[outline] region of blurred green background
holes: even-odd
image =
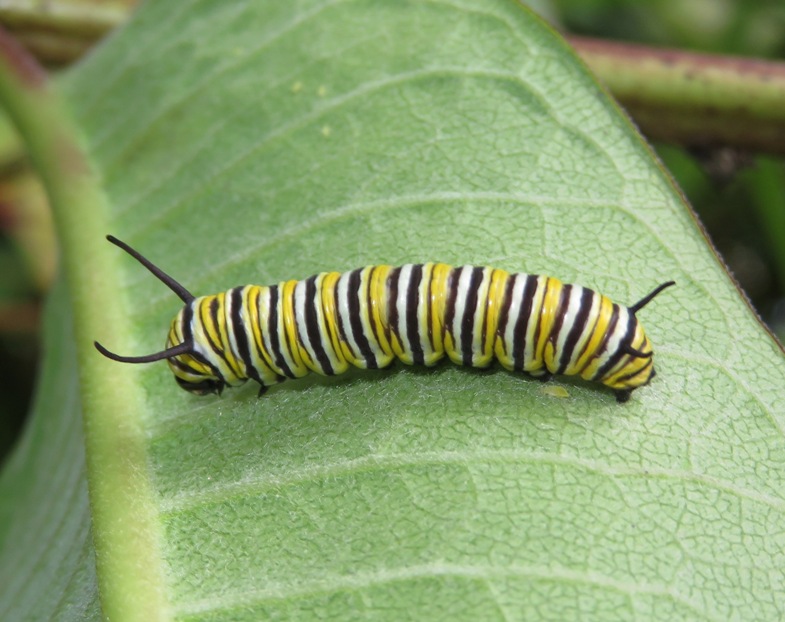
[[[781,341],[785,340],[785,169],[780,159],[729,149],[706,151],[687,150],[670,145],[655,144],[657,151],[695,209],[712,242],[764,321]],[[0,118],[0,393],[0,463],[5,458],[21,428],[32,399],[37,360],[42,351],[37,329],[40,307],[53,278],[57,250],[44,194],[38,186],[8,122]],[[597,0],[529,0],[530,5],[564,33],[711,53],[736,55],[778,60],[785,60],[785,2],[779,0]],[[9,17],[0,10],[0,21],[9,26]],[[55,64],[67,65],[61,57]]]

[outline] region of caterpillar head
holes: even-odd
[[[165,350],[144,356],[122,356],[110,351],[96,341],[94,345],[101,354],[115,361],[135,364],[152,362],[166,359],[173,372],[178,385],[189,392],[199,395],[214,393],[220,394],[227,383],[223,375],[196,347],[190,327],[190,320],[197,299],[185,288],[170,276],[128,245],[113,236],[107,236],[108,240],[128,253],[143,265],[155,276],[170,288],[186,304],[173,320]]]

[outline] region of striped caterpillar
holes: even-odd
[[[96,348],[107,358],[124,363],[145,363],[166,359],[179,385],[194,394],[220,393],[225,386],[238,386],[250,379],[260,383],[260,397],[269,386],[314,372],[325,375],[343,374],[351,366],[372,369],[388,367],[396,358],[407,364],[432,366],[445,356],[457,364],[485,369],[496,359],[503,367],[545,380],[554,374],[574,375],[609,386],[620,403],[628,400],[633,390],[649,383],[655,375],[652,348],[635,314],[674,281],[663,283],[634,305],[626,308],[587,288],[563,283],[551,277],[508,272],[494,268],[466,266],[454,268],[442,263],[408,264],[400,267],[370,266],[344,273],[324,272],[300,281],[291,280],[269,287],[246,285],[213,295],[196,297],[131,247],[110,235],[106,239],[130,254],[186,303],[171,323],[166,349],[146,356],[119,356],[95,342]]]

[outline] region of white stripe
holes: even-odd
[[[213,349],[206,333],[203,329],[203,324],[200,320],[200,311],[205,304],[203,300],[197,299],[194,306],[194,312],[191,319],[191,331],[193,336],[194,346],[194,350],[198,353],[215,368],[217,369],[224,380],[230,380],[236,376],[228,365]],[[210,319],[209,304],[207,306],[208,311],[206,315]],[[223,346],[219,342],[219,347]]]
[[[270,326],[269,322],[270,296],[270,291],[269,287],[260,287],[260,294],[258,300],[257,312],[260,325],[260,331],[264,348],[270,355],[273,363],[275,372],[281,374],[281,370],[275,365],[276,354],[272,347],[270,336],[271,332],[274,328]]]
[[[343,327],[345,338],[353,357],[350,362],[356,366],[360,358],[360,350],[359,346],[354,338],[351,326],[349,306],[349,281],[351,272],[345,272],[339,277],[336,290],[336,302],[340,323]]]
[[[397,298],[395,302],[398,316],[398,322],[396,327],[391,327],[397,332],[405,357],[404,362],[411,364],[411,344],[408,338],[406,322],[408,294],[409,285],[412,278],[412,264],[404,264],[400,269],[397,286]]]
[[[277,325],[274,327],[271,326],[269,330],[273,330],[277,331],[279,342],[279,348],[281,356],[286,364],[294,375],[297,377],[307,374],[307,370],[299,368],[292,356],[286,337],[284,321],[284,304],[283,289],[284,283],[280,283],[278,287],[277,318]]]
[[[418,321],[418,332],[423,353],[423,361],[426,366],[434,365],[442,356],[432,347],[431,340],[428,336],[431,329],[431,325],[428,314],[431,302],[429,294],[429,290],[433,276],[434,263],[427,263],[422,265],[422,278],[419,290]]]
[[[477,303],[473,320],[472,353],[472,366],[476,366],[480,362],[480,358],[483,354],[484,336],[483,326],[485,316],[488,311],[488,292],[491,282],[491,275],[492,269],[485,267],[482,270],[482,275],[481,280],[478,286],[477,297]]]
[[[360,297],[360,314],[362,327],[370,348],[372,352],[378,368],[382,368],[388,365],[395,358],[393,354],[386,354],[375,336],[372,324],[372,308],[369,308],[367,293],[370,287],[370,282],[375,266],[366,266],[361,273],[361,283],[360,292],[367,294]],[[383,318],[386,313],[387,297],[385,296],[383,300],[378,300],[375,302],[383,307],[380,311]],[[390,291],[388,282],[386,291]]]
[[[511,294],[511,301],[509,308],[505,330],[504,339],[504,348],[507,354],[507,361],[510,368],[514,366],[514,331],[520,315],[522,311],[522,303],[525,293],[528,274],[519,273],[514,275],[516,278]]]
[[[307,353],[309,358],[313,361],[313,367],[308,367],[318,372],[318,363],[315,359],[312,347],[306,325],[306,318],[305,314],[307,301],[306,280],[299,280],[295,286],[294,291],[294,304],[296,333],[300,342]]]
[[[592,291],[592,295],[590,303],[590,309],[583,326],[579,337],[572,352],[564,373],[566,373],[577,364],[585,345],[592,335],[594,326],[597,319],[601,302],[601,295]]]
[[[553,369],[549,369],[553,374],[558,370],[566,341],[573,327],[581,307],[581,298],[585,289],[580,286],[572,286],[567,303],[567,307],[564,312],[564,316],[555,346],[553,365]]]
[[[239,367],[245,370],[246,377],[248,375],[246,366],[244,360],[240,355],[236,337],[235,329],[233,321],[233,301],[232,290],[228,290],[224,296],[225,305],[224,308],[226,327],[231,354],[239,364]],[[243,320],[242,297],[241,298],[241,307],[240,311],[241,317],[241,329],[244,329],[247,322]]]
[[[457,289],[453,319],[453,324],[451,328],[454,343],[458,361],[462,360],[463,354],[461,346],[462,342],[462,329],[463,317],[466,311],[466,299],[468,294],[472,273],[472,266],[461,266],[458,278],[458,282],[453,284]]]
[[[619,306],[618,320],[614,329],[607,342],[606,348],[600,357],[598,357],[599,363],[597,370],[601,369],[618,350],[622,340],[626,333],[629,319],[629,310],[625,307]],[[611,369],[603,375],[607,376],[616,369]],[[625,360],[622,357],[621,361]]]
[[[535,332],[537,327],[540,323],[540,319],[545,291],[545,286],[548,276],[541,275],[537,277],[535,291],[530,314],[528,321],[523,366],[525,371],[531,371],[535,369],[537,363],[543,362],[535,360],[536,347],[535,338]]]
[[[295,302],[297,331],[301,344],[308,354],[312,362],[312,370],[324,375],[325,371],[317,356],[315,345],[308,334],[307,321],[307,311],[312,309],[315,313],[319,337],[319,342],[327,358],[334,373],[341,373],[341,368],[345,369],[338,358],[328,335],[321,301],[322,284],[327,273],[320,273],[314,278],[315,296],[310,300],[307,288],[307,280],[299,281],[295,287]]]

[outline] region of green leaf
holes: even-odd
[[[61,619],[87,620],[100,618],[94,554],[91,538],[80,399],[78,388],[71,315],[64,287],[57,287],[50,297],[44,320],[47,360],[39,380],[39,388],[31,419],[23,440],[0,474],[0,620],[28,620]]]
[[[84,145],[89,170],[57,142],[23,97],[5,93],[46,173],[56,204],[76,330],[97,573],[103,614],[114,619],[571,619],[776,619],[783,614],[783,493],[785,370],[782,353],[738,294],[672,181],[626,119],[555,32],[512,1],[227,3],[207,1],[145,4],[131,22],[61,84],[74,121],[52,116]],[[658,377],[622,407],[601,387],[561,378],[554,389],[501,370],[484,372],[444,365],[433,371],[406,367],[285,383],[257,401],[253,386],[200,400],[177,389],[163,363],[138,368],[106,361],[91,348],[94,338],[125,354],[159,350],[180,301],[137,264],[100,238],[109,231],[128,241],[195,293],[213,293],[244,282],[264,284],[368,264],[437,260],[548,274],[595,289],[629,304],[666,279],[679,283],[640,313],[656,350]],[[26,508],[45,498],[64,498],[63,512],[43,513],[40,545],[70,538],[56,523],[87,529],[80,483],[35,487],[34,481],[57,468],[45,454],[64,443],[63,467],[79,469],[81,446],[54,433],[79,407],[63,407],[66,392],[74,389],[54,351],[49,353],[35,422],[15,460],[30,466],[17,480],[12,461],[0,484],[23,492],[2,509],[2,534],[22,534]],[[65,569],[90,578],[66,593],[90,610],[92,559],[85,548]],[[63,296],[53,299],[50,340],[73,348],[62,324],[70,304]],[[38,564],[28,560],[27,591],[46,593],[49,555]],[[38,559],[29,540],[15,555],[8,535],[0,560],[3,576],[19,558]],[[0,614],[18,600],[17,592],[0,583]],[[63,612],[28,599],[22,611]],[[29,441],[37,429],[48,444]]]

